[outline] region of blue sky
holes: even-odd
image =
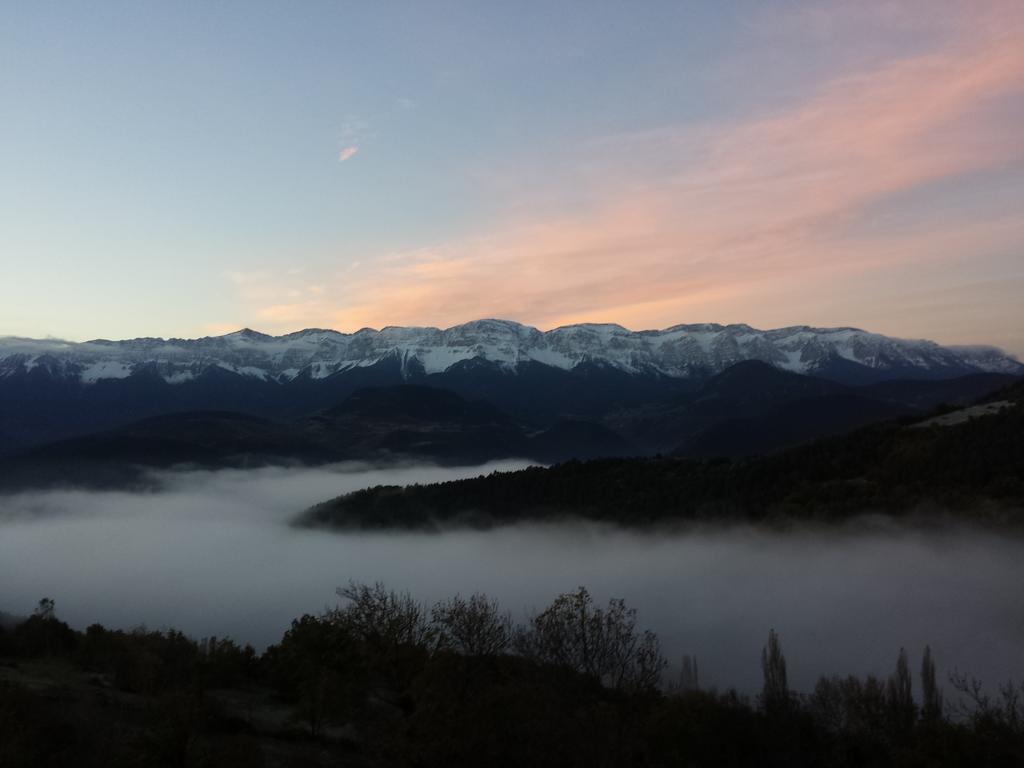
[[[1023,17],[1014,3],[373,3],[11,3],[0,22],[0,142],[5,163],[0,185],[0,334],[85,338],[218,333],[246,325],[277,333],[311,325],[353,330],[363,325],[451,323],[497,315],[545,327],[587,319],[647,328],[689,322],[847,324],[949,342],[992,342],[1024,353],[1024,262],[1020,204],[1024,197],[1024,167],[1017,127],[1024,117],[1024,54],[1016,53]]]

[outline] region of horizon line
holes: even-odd
[[[317,332],[349,337],[366,332],[379,334],[391,329],[445,332],[476,323],[493,322],[533,330],[545,335],[563,329],[594,327],[611,327],[632,334],[658,334],[686,328],[714,327],[718,329],[747,328],[754,332],[766,333],[790,330],[796,331],[835,332],[850,331],[902,341],[925,342],[952,349],[989,348],[1018,360],[1018,355],[997,345],[986,343],[956,344],[941,344],[929,338],[915,338],[889,335],[850,325],[830,326],[817,326],[804,324],[790,325],[773,328],[758,328],[742,322],[732,323],[704,322],[674,324],[663,328],[651,328],[635,330],[614,322],[586,322],[566,324],[546,329],[519,321],[493,317],[486,317],[469,320],[446,327],[427,325],[386,325],[379,328],[364,326],[354,331],[341,331],[330,328],[308,327],[277,335],[261,332],[247,326],[222,334],[187,337],[183,336],[140,336],[117,339],[98,337],[79,341],[57,336],[35,337],[11,334],[0,334],[0,341],[51,342],[79,345],[98,343],[116,343],[149,340],[170,342],[179,341],[199,341],[207,339],[222,339],[247,333],[268,339],[278,340]]]

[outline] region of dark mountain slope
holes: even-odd
[[[1010,374],[990,373],[981,373],[949,379],[935,380],[896,379],[877,383],[858,388],[859,393],[871,398],[909,406],[923,410],[928,410],[943,404],[954,405],[966,405],[988,394],[1012,385],[1021,378]]]
[[[605,421],[611,428],[652,452],[672,452],[688,456],[738,456],[769,452],[817,437],[838,433],[879,421],[914,412],[913,408],[861,395],[858,390],[829,380],[782,371],[762,362],[746,360],[711,378],[692,394],[670,401],[616,414]]]
[[[659,375],[635,376],[608,366],[584,363],[569,371],[527,361],[513,369],[478,358],[463,361],[440,373],[427,375],[417,361],[404,362],[394,353],[373,364],[345,370],[323,378],[314,378],[308,370],[285,382],[251,377],[216,367],[206,368],[192,379],[172,385],[162,378],[155,364],[146,366],[121,379],[103,379],[90,385],[41,367],[0,377],[0,432],[7,434],[10,445],[35,445],[117,428],[154,416],[199,411],[230,411],[279,420],[300,419],[333,407],[361,388],[409,385],[425,386],[451,391],[470,401],[486,400],[521,422],[536,428],[548,428],[563,419],[593,419],[614,409],[660,399],[694,388],[694,382]]]
[[[333,447],[339,455],[362,458],[386,454],[410,455],[445,462],[483,462],[494,458],[528,455],[529,444],[521,427],[500,410],[485,402],[470,402],[451,392],[424,386],[401,386],[363,389],[355,393],[339,406],[303,422],[303,429],[325,445]]]
[[[120,427],[33,448],[25,447],[0,462],[0,488],[59,483],[116,485],[137,481],[141,467],[166,467],[183,464],[214,468],[290,463],[312,464],[343,460],[390,460],[402,458],[452,464],[474,464],[498,458],[529,458],[544,463],[669,452],[693,458],[765,454],[808,440],[919,411],[889,399],[863,397],[862,390],[819,379],[780,371],[764,363],[743,362],[711,378],[696,391],[622,413],[608,425],[569,417],[539,430],[489,403],[466,399],[447,389],[414,385],[380,386],[347,391],[357,381],[388,381],[402,376],[397,358],[364,369],[321,380],[299,375],[288,387],[310,387],[309,400],[318,404],[330,385],[343,395],[336,404],[309,416],[265,418],[246,413],[249,380],[222,369],[210,369],[195,384],[215,388],[223,408],[214,411],[190,410],[138,419]],[[102,380],[88,390],[93,400],[79,404],[85,414],[94,406],[115,409],[122,394],[122,419],[147,411],[152,390],[175,390],[182,408],[202,399],[195,390],[168,384],[152,370],[120,380]],[[905,398],[923,391],[926,399],[982,390],[999,378],[975,377],[965,383],[908,382],[885,396]],[[598,391],[622,373],[593,367],[589,372]],[[19,445],[16,435],[3,438],[12,452]],[[608,389],[582,411],[613,393]],[[568,387],[558,396],[568,399],[574,388]],[[514,383],[519,374],[500,373]]]
[[[306,372],[285,383],[245,376],[217,367],[208,367],[191,380],[171,385],[161,376],[155,364],[143,367],[122,379],[104,379],[88,384],[38,368],[0,378],[0,430],[25,447],[118,428],[155,416],[203,411],[228,411],[271,419],[292,419],[307,416],[333,406],[362,387],[397,385],[403,382],[401,368],[397,358],[389,357],[373,365],[346,371],[324,379],[314,379]]]
[[[36,487],[82,487],[115,488],[148,485],[147,470],[185,465],[204,468],[238,468],[293,463],[318,464],[337,458],[330,449],[295,426],[232,412],[195,412],[158,416],[118,429],[52,443],[0,460],[0,489],[11,490]]]
[[[601,362],[584,362],[569,371],[532,361],[522,362],[513,369],[478,358],[459,362],[445,371],[420,378],[414,377],[409,381],[451,390],[469,399],[481,399],[490,402],[524,422],[540,427],[546,427],[565,419],[593,420],[613,410],[662,399],[693,390],[700,381],[674,378],[652,372],[648,375],[634,375]]]
[[[551,334],[561,340],[544,354],[572,355],[574,364],[549,365],[528,356],[507,359],[508,350],[523,344],[530,355],[538,352],[508,323],[482,323],[456,338],[423,337],[424,348],[378,346],[374,332],[348,336],[313,330],[275,339],[248,330],[220,338],[193,341],[144,339],[127,342],[97,342],[40,352],[48,346],[41,341],[35,352],[3,355],[0,338],[0,434],[0,455],[24,447],[114,429],[160,414],[228,410],[276,420],[300,419],[332,407],[360,388],[414,384],[450,390],[469,400],[486,400],[532,429],[545,429],[563,420],[603,421],[643,450],[668,452],[700,431],[672,409],[691,401],[715,371],[726,377],[717,383],[725,387],[730,377],[768,385],[766,398],[772,402],[832,393],[824,384],[836,371],[816,364],[832,358],[824,351],[828,334],[806,342],[817,350],[804,368],[818,378],[802,377],[779,370],[780,381],[770,383],[766,362],[732,372],[727,366],[754,352],[735,341],[754,332],[748,327],[675,329],[670,335],[721,333],[724,346],[707,352],[680,337],[652,357],[657,334],[612,335],[602,342],[607,330],[567,329]],[[927,409],[937,401],[958,402],[956,386],[928,380],[978,372],[965,359],[955,366],[940,349],[926,345],[915,352],[931,361],[924,371],[893,364],[874,369],[845,360],[855,374],[843,379],[847,384],[901,375],[918,380],[895,388],[864,389],[857,394]],[[431,350],[446,350],[459,362],[429,374],[418,356]],[[462,357],[476,340],[501,352],[498,360],[479,355]],[[749,418],[769,403],[748,402],[747,411],[728,418]],[[89,373],[91,365],[113,366],[122,379],[101,370]],[[978,387],[997,380],[998,374],[980,374]],[[798,335],[814,334],[812,329],[789,329]],[[1006,370],[1015,370],[1013,361],[1005,360]],[[870,343],[861,352],[874,356]],[[977,389],[958,394],[975,397]],[[937,393],[915,397],[916,391]]]
[[[631,454],[626,442],[600,425],[574,422],[560,425],[531,436],[522,426],[489,403],[468,401],[451,392],[417,385],[360,389],[337,406],[310,418],[284,422],[231,412],[188,412],[149,418],[118,429],[52,443],[0,460],[0,489],[55,486],[128,487],[146,482],[147,470],[185,465],[206,468],[235,468],[282,464],[320,464],[345,460],[387,461],[408,459],[446,464],[477,464],[498,458],[529,458],[544,462]]]
[[[1024,521],[1024,385],[1020,383],[1001,396],[1016,403],[994,414],[953,426],[918,427],[909,423],[880,425],[805,445],[762,458],[741,460],[635,459],[572,462],[547,469],[537,468],[448,483],[405,488],[381,487],[344,496],[314,507],[301,519],[302,524],[350,527],[427,527],[456,523],[491,525],[572,516],[632,525],[684,520],[753,521],[779,517],[831,521],[870,512],[901,514],[939,509],[970,517],[1000,514],[1016,525]]]
[[[713,424],[682,443],[673,453],[679,456],[699,458],[726,457],[735,458],[769,453],[822,437],[845,433],[858,428],[904,416],[913,411],[909,407],[893,403],[888,403],[844,393],[839,393],[784,402],[759,415],[744,419],[726,419]]]
[[[599,423],[575,420],[564,420],[532,437],[529,456],[546,463],[556,463],[572,459],[585,460],[606,457],[621,457],[643,455],[641,451],[622,437]]]
[[[762,362],[753,360],[738,363],[707,380],[698,391],[696,400],[721,399],[744,405],[761,402],[779,402],[846,392],[848,387],[826,379],[784,371]]]

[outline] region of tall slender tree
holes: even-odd
[[[913,727],[917,713],[912,691],[912,678],[909,668],[908,658],[905,649],[901,648],[898,656],[896,670],[894,674],[888,680],[886,692],[886,699],[890,712],[890,721],[895,731],[901,734],[909,733]]]
[[[698,665],[696,657],[688,654],[683,654],[681,662],[679,687],[682,692],[699,691]]]
[[[943,717],[943,695],[941,689],[937,686],[935,666],[930,647],[926,646],[924,652],[921,669],[922,689],[922,719],[930,723],[938,722]]]
[[[777,712],[787,709],[790,699],[786,662],[777,633],[771,628],[768,638],[768,642],[762,651],[761,661],[764,681],[761,699],[762,707],[768,712]]]

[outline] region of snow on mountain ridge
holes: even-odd
[[[388,326],[380,330],[365,328],[349,334],[327,329],[306,329],[281,336],[270,336],[247,328],[222,336],[187,339],[140,338],[118,341],[100,339],[79,343],[53,339],[37,340],[0,336],[0,377],[42,366],[54,375],[76,376],[84,383],[127,376],[142,366],[153,366],[168,383],[182,383],[215,366],[247,377],[284,382],[304,374],[317,379],[396,356],[406,372],[421,367],[427,374],[441,372],[462,361],[481,358],[511,370],[529,361],[568,370],[586,362],[608,365],[626,372],[685,377],[712,374],[743,360],[760,360],[791,372],[813,373],[839,361],[884,370],[1024,372],[1024,365],[994,347],[944,347],[930,341],[892,338],[854,328],[813,328],[805,325],[762,331],[747,325],[683,324],[660,330],[631,331],[617,324],[582,324],[563,326],[545,332],[509,320],[483,319],[448,328]]]

